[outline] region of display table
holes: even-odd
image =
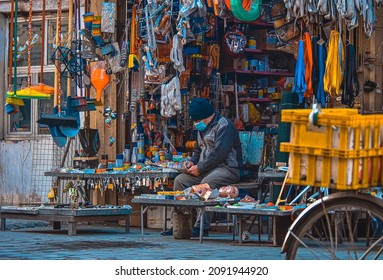
[[[242,233],[242,218],[245,216],[256,216],[258,219],[258,242],[261,243],[261,228],[260,224],[262,216],[267,216],[272,218],[272,236],[273,240],[272,245],[275,246],[280,246],[283,242],[283,240],[291,223],[290,214],[291,216],[292,211],[271,210],[265,209],[249,209],[243,208],[212,207],[210,206],[205,208],[205,211],[210,212],[226,213],[233,215],[235,226],[238,219],[239,244],[243,244]],[[235,238],[235,229],[233,232],[233,241]]]
[[[205,213],[205,207],[210,206],[219,205],[221,201],[202,201],[198,199],[181,200],[163,199],[158,199],[144,198],[136,197],[132,199],[132,203],[140,204],[141,209],[140,214],[141,212],[141,233],[142,239],[144,236],[144,215],[151,205],[152,206],[177,207],[194,208],[200,208],[201,212],[201,221],[203,221],[204,211]],[[203,243],[203,223],[201,223],[200,230],[200,235],[199,239],[200,243]],[[166,217],[165,222],[166,224]]]
[[[153,178],[162,178],[165,176],[170,179],[174,179],[180,172],[173,171],[169,172],[163,171],[139,171],[135,172],[113,173],[106,172],[104,173],[91,173],[69,172],[45,172],[43,176],[47,176],[56,177],[62,179],[78,179],[83,180],[90,179],[109,178],[113,179],[114,178],[128,178],[133,179],[137,177],[144,178],[148,177],[152,179]]]
[[[5,232],[6,219],[40,220],[53,222],[53,229],[60,229],[61,222],[68,222],[68,235],[76,235],[76,226],[77,222],[106,221],[114,221],[125,220],[125,232],[129,234],[130,228],[130,216],[132,213],[132,208],[129,206],[125,207],[97,208],[83,208],[77,209],[46,207],[28,207],[4,206],[0,209],[1,226],[0,230]]]

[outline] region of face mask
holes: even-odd
[[[205,121],[201,121],[195,124],[195,128],[199,131],[204,131],[207,127],[207,125],[203,122]]]

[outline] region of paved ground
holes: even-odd
[[[90,225],[82,224],[78,226],[78,235],[68,237],[65,225],[61,230],[53,230],[48,222],[24,222],[20,220],[7,220],[7,230],[0,233],[0,260],[16,259],[33,260],[111,260],[165,260],[170,259],[187,260],[257,260],[282,260],[285,256],[280,254],[280,247],[262,246],[252,243],[241,245],[232,241],[232,233],[217,231],[211,231],[209,237],[205,238],[203,244],[199,243],[198,239],[182,240],[160,236],[160,229],[145,229],[144,239],[141,238],[140,228],[132,227],[130,234],[125,234],[122,226],[115,225],[95,224]]]

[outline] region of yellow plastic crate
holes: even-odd
[[[303,110],[282,110],[282,122],[292,122],[291,128],[290,143],[281,143],[280,151],[290,153],[289,164],[290,170],[287,182],[297,185],[307,185],[334,188],[340,190],[356,190],[378,185],[383,182],[381,169],[383,154],[383,115],[361,115],[354,109],[322,109],[322,113],[318,115],[318,127],[309,123],[309,115],[312,111],[311,109]]]

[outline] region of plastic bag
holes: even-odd
[[[202,197],[203,196],[209,191],[211,191],[211,187],[206,183],[202,183],[204,184],[193,185],[192,188],[192,193],[195,193]]]
[[[247,39],[245,35],[241,32],[237,30],[235,31],[228,31],[224,36],[224,40],[229,51],[234,54],[238,54],[244,52],[244,50],[247,44]]]
[[[120,49],[118,43],[113,43],[113,46],[115,50],[115,54],[107,57],[110,67],[108,70],[111,72],[109,73],[116,73],[121,71],[124,69],[120,64],[121,60]]]
[[[239,193],[239,191],[237,187],[228,185],[230,186],[226,186],[222,187],[219,189],[220,197],[229,198],[234,198],[238,197]]]
[[[115,26],[116,8],[116,4],[111,2],[103,2],[102,5],[102,9],[101,28],[101,32],[110,33],[114,33],[115,31]]]

